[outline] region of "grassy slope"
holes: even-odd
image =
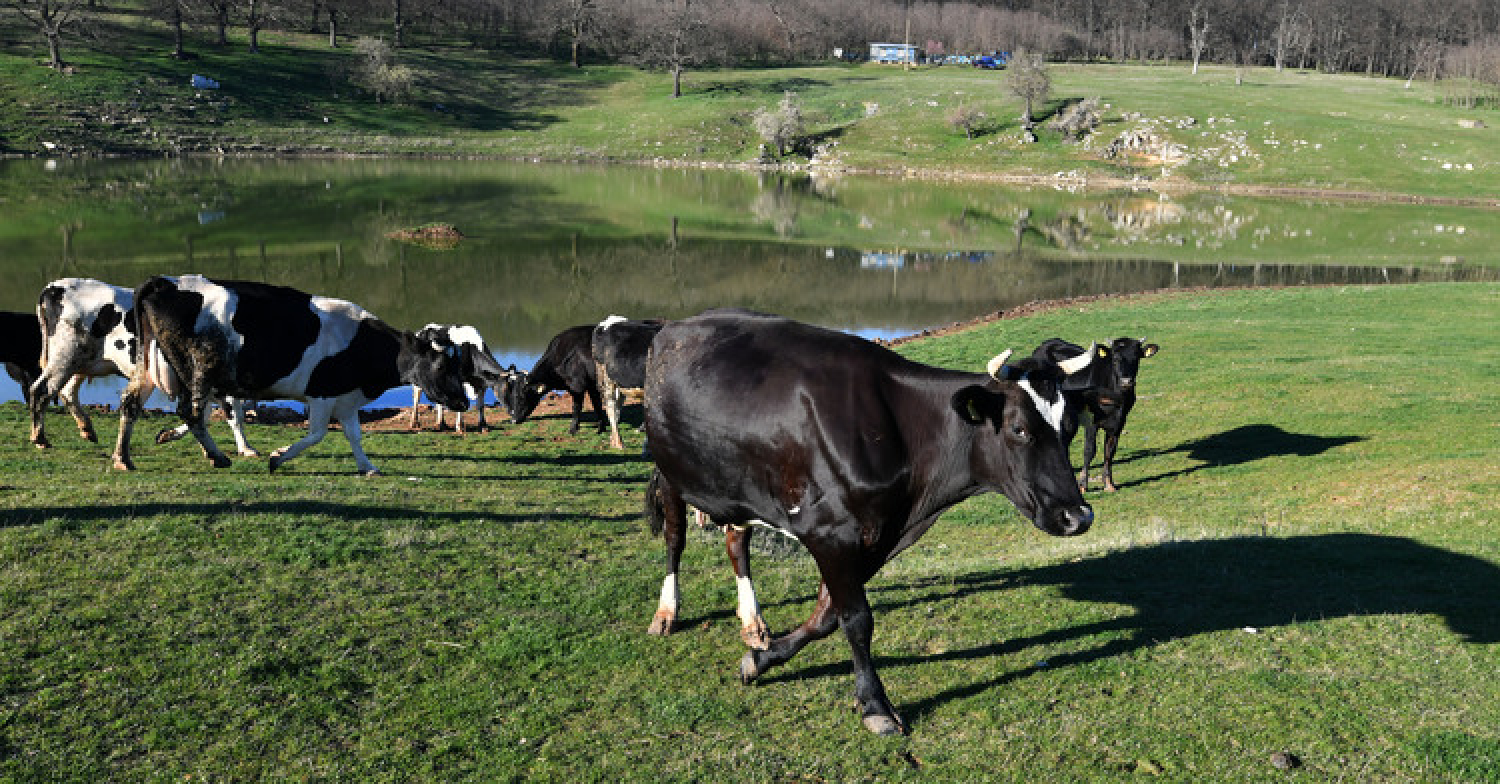
[[[1094,496],[1099,524],[1081,539],[1047,539],[992,495],[963,503],[872,583],[878,663],[914,734],[890,741],[866,737],[853,713],[846,645],[838,637],[815,645],[751,689],[737,684],[732,582],[720,548],[704,535],[691,540],[684,566],[686,630],[664,640],[644,635],[661,575],[660,542],[645,535],[638,517],[646,463],[551,419],[485,436],[370,433],[365,446],[388,477],[358,480],[338,435],[271,478],[257,460],[212,472],[187,444],[140,448],[136,475],[106,473],[103,448],[77,442],[61,415],[51,417],[59,448],[42,455],[24,445],[24,413],[13,404],[0,411],[0,696],[0,780],[299,779],[375,781],[949,780],[1082,781],[1159,771],[1177,780],[1269,780],[1273,751],[1292,751],[1304,765],[1288,777],[1372,781],[1480,781],[1500,777],[1500,547],[1500,487],[1494,423],[1477,413],[1496,409],[1498,287],[1475,284],[1242,291],[1096,303],[999,323],[902,347],[925,362],[976,368],[1001,347],[1027,347],[1048,336],[1147,335],[1164,349],[1144,367],[1142,398],[1119,456],[1120,493]],[[755,567],[768,621],[784,631],[807,614],[816,577],[806,558],[758,555]],[[250,434],[265,449],[295,436],[267,426]]]
[[[1239,86],[1231,69],[1209,67],[1196,77],[1181,67],[1055,65],[1053,100],[1045,111],[1085,96],[1101,96],[1110,106],[1098,144],[1069,147],[1047,133],[1039,145],[1018,144],[1015,101],[1004,94],[998,73],[952,67],[907,71],[873,65],[688,72],[684,98],[670,99],[668,76],[619,67],[574,68],[435,41],[402,54],[422,78],[410,103],[379,105],[348,83],[353,47],[330,50],[319,35],[263,35],[263,55],[247,55],[242,35],[226,50],[193,41],[194,60],[173,61],[163,30],[132,15],[109,16],[95,49],[68,48],[75,71],[64,76],[36,66],[39,50],[13,14],[0,14],[0,119],[0,148],[36,154],[47,140],[71,149],[156,152],[236,150],[478,155],[574,159],[746,162],[758,147],[750,113],[775,104],[785,89],[799,92],[812,133],[836,144],[829,160],[860,169],[1042,176],[1072,173],[1103,177],[1162,177],[1157,164],[1103,162],[1094,148],[1124,131],[1149,123],[1186,148],[1193,159],[1169,173],[1177,181],[1400,193],[1431,197],[1493,199],[1496,184],[1495,127],[1463,131],[1456,121],[1475,115],[1443,107],[1430,83],[1404,90],[1400,81],[1247,68]],[[960,104],[976,106],[990,118],[975,140],[967,140],[944,122],[949,109]],[[219,78],[224,90],[195,92],[186,86],[192,72]],[[1194,118],[1196,126],[1177,127],[1181,118]]]

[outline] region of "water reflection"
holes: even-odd
[[[506,364],[530,365],[552,335],[566,326],[596,322],[608,313],[674,318],[717,306],[744,306],[877,336],[904,334],[1037,300],[1179,287],[1496,280],[1500,261],[1500,212],[1446,207],[1236,199],[1206,193],[1173,200],[1131,193],[1082,194],[871,178],[822,179],[749,173],[429,161],[171,161],[135,162],[64,161],[52,171],[31,160],[0,163],[0,276],[0,309],[29,311],[46,281],[75,274],[133,287],[150,275],[198,272],[222,278],[263,280],[357,301],[393,324],[411,328],[433,321],[478,325]],[[398,241],[390,233],[436,221],[453,224],[465,237],[449,250]],[[95,384],[90,397],[107,401],[114,392]],[[19,399],[12,383],[0,398]]]

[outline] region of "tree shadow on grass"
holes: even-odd
[[[1366,440],[1359,436],[1318,436],[1289,432],[1275,425],[1255,424],[1238,427],[1224,432],[1185,442],[1168,449],[1144,450],[1136,451],[1115,461],[1116,466],[1144,459],[1174,454],[1184,454],[1199,464],[1182,469],[1136,480],[1118,483],[1121,488],[1151,483],[1187,475],[1209,468],[1239,465],[1273,457],[1314,457],[1336,448]]]
[[[1003,601],[1003,593],[1019,586],[1054,586],[1069,600],[1133,607],[1133,613],[1109,620],[1056,628],[1027,636],[934,655],[877,657],[877,665],[889,673],[907,665],[986,659],[1048,646],[1073,647],[1072,652],[1048,652],[1045,669],[1052,670],[1087,664],[1201,634],[1362,616],[1437,615],[1467,644],[1500,643],[1500,568],[1484,559],[1427,545],[1408,538],[1352,533],[1279,538],[1262,537],[1163,543],[1035,569],[979,573],[936,585],[929,581],[877,588],[876,614],[896,608],[989,594],[992,601]],[[912,718],[927,715],[945,703],[978,695],[1040,671],[1041,665],[1031,665],[946,690],[903,707]],[[787,672],[761,681],[765,683],[846,673],[847,662]],[[879,598],[916,590],[917,596],[879,602]]]

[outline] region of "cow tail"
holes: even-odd
[[[653,472],[648,484],[645,500],[644,511],[649,528],[653,536],[662,536],[665,524],[665,495],[667,491],[666,481],[658,468],[653,467]]]
[[[136,363],[137,375],[153,387],[159,389],[170,399],[177,399],[181,391],[181,385],[175,372],[162,353],[155,336],[153,319],[149,318],[144,305],[144,286],[136,294],[133,310],[133,315],[137,332],[137,339],[132,351],[132,359]]]

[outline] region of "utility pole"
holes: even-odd
[[[911,4],[910,0],[906,0],[905,5],[905,26],[904,43],[905,49],[903,53],[903,71],[909,71],[910,66],[914,58],[914,53],[910,44],[910,10]]]

